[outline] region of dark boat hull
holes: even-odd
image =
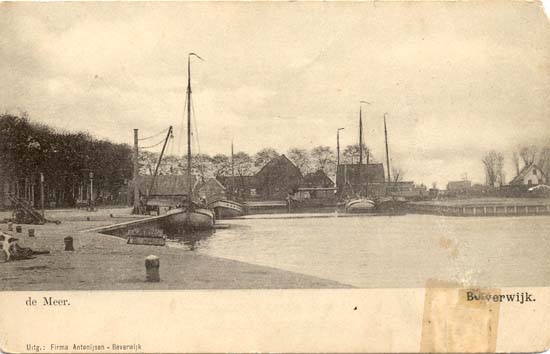
[[[349,202],[345,205],[345,208],[346,212],[351,213],[371,213],[375,212],[375,204],[372,200],[366,199],[356,199],[358,200],[353,200]]]
[[[228,200],[217,200],[212,202],[207,206],[211,209],[214,210],[218,218],[229,218],[241,216],[246,214],[245,207],[241,204],[237,202]]]
[[[405,214],[406,212],[406,205],[407,201],[401,198],[385,197],[380,199],[375,202],[375,210],[378,212],[388,213]]]
[[[209,230],[213,228],[214,221],[214,217],[211,211],[204,209],[198,209],[192,212],[188,213],[182,209],[177,209],[172,211],[164,218],[161,226],[167,234],[176,234],[186,232]]]

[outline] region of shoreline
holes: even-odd
[[[79,216],[81,220],[62,220],[63,224],[23,225],[23,233],[12,232],[19,240],[20,245],[37,250],[49,250],[50,254],[38,255],[33,259],[7,262],[0,265],[3,271],[0,277],[0,291],[106,290],[197,290],[220,289],[288,289],[353,288],[349,285],[330,280],[270,267],[199,254],[169,245],[163,247],[155,246],[129,245],[124,238],[97,233],[80,232],[88,228],[104,226],[113,223],[108,213],[87,212],[83,211]],[[145,281],[145,257],[152,254],[160,257],[160,283],[150,283]],[[75,251],[64,251],[63,239],[67,236],[73,236]],[[0,224],[0,231],[7,233],[7,224]],[[28,237],[29,228],[35,229],[35,237]],[[87,216],[92,216],[92,221],[85,220]]]

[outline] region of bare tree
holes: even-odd
[[[307,174],[310,170],[311,160],[307,150],[298,148],[290,148],[287,153],[288,158],[298,167],[303,175]]]
[[[208,154],[196,154],[192,156],[192,160],[193,166],[196,170],[199,176],[203,179],[208,178],[213,176],[213,172],[212,159]]]
[[[278,152],[274,149],[269,147],[261,150],[257,152],[254,156],[254,166],[259,169],[266,165],[268,162],[277,157],[280,156]]]
[[[494,187],[498,184],[502,185],[504,181],[504,175],[503,168],[504,158],[502,154],[493,150],[487,153],[482,159],[485,168],[487,185]]]
[[[183,174],[182,163],[182,158],[174,155],[169,155],[164,157],[163,158],[163,159],[160,166],[160,173],[163,175],[179,175]]]
[[[335,154],[329,146],[319,146],[312,149],[310,154],[313,161],[312,161],[316,169],[317,170],[321,170],[327,173],[333,172],[336,163],[335,158]]]
[[[401,168],[397,167],[392,167],[392,179],[394,183],[403,181],[404,176],[405,172]]]
[[[244,177],[252,174],[254,169],[254,162],[252,158],[247,153],[243,152],[239,152],[233,155],[233,159],[234,169],[237,176],[233,181],[233,183],[237,182],[238,186],[234,185],[233,184],[233,188],[237,188],[238,197],[242,197],[242,194],[247,186]],[[230,193],[233,195],[233,192]]]
[[[525,146],[520,149],[519,154],[524,163],[524,166],[528,166],[534,163],[535,161],[538,149],[536,146],[532,145],[530,146]]]
[[[252,174],[254,165],[253,160],[247,153],[243,152],[239,152],[233,155],[234,162],[235,174],[236,172],[240,177],[250,175]]]
[[[153,175],[158,159],[159,154],[145,150],[141,150],[138,155],[139,171],[140,175]]]
[[[550,183],[549,179],[550,177],[550,146],[544,146],[540,151],[538,162],[538,164],[542,171],[545,175],[547,185],[549,183]]]
[[[358,163],[359,161],[359,155],[360,149],[359,144],[356,144],[352,145],[348,145],[344,150],[343,155],[346,160],[347,163],[349,163],[353,164],[354,162]],[[373,162],[374,160],[369,148],[365,145],[363,145],[363,162],[366,163],[367,161],[367,155],[369,158],[369,162]]]
[[[512,161],[516,171],[516,176],[519,175],[520,171],[520,158],[518,152],[514,151],[512,155]]]
[[[496,169],[497,175],[496,183],[500,186],[504,185],[505,183],[504,161],[504,159],[503,155],[499,153],[499,155],[496,162]]]
[[[217,154],[212,157],[212,167],[214,176],[217,177],[229,175],[231,174],[231,162],[229,157],[225,155],[221,154]]]

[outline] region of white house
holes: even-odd
[[[547,183],[547,177],[536,164],[532,164],[524,167],[520,172],[510,183],[512,185],[534,185],[543,184]]]

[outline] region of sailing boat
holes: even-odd
[[[403,208],[407,201],[404,197],[396,197],[392,195],[388,195],[388,188],[386,188],[386,196],[379,198],[375,201],[375,210],[381,212],[400,213],[404,212]],[[387,177],[388,178],[387,182],[388,186],[391,186],[390,163],[388,143],[388,139],[386,121],[386,117],[387,113],[384,113],[384,127],[385,143],[386,155]]]
[[[202,61],[201,57],[194,53],[189,53],[188,58],[188,77],[186,114],[187,112],[187,182],[188,186],[187,197],[183,202],[183,206],[169,211],[166,218],[163,221],[163,227],[167,233],[176,233],[205,230],[213,228],[214,216],[210,210],[200,207],[193,202],[193,179],[191,173],[192,162],[191,139],[191,77],[190,60],[193,55]]]
[[[364,196],[361,195],[361,187],[360,189],[358,198],[352,200],[348,202],[345,206],[346,212],[351,213],[364,213],[373,212],[375,207],[375,202],[368,198],[368,154],[367,156],[367,167],[365,170],[366,175],[365,177],[366,183]],[[358,182],[361,186],[362,159],[363,151],[362,110],[360,105],[359,120],[359,155],[358,178]]]
[[[226,218],[230,218],[244,215],[246,212],[245,206],[243,204],[239,203],[234,200],[235,183],[234,166],[234,161],[233,140],[231,143],[231,192],[228,199],[221,198],[213,201],[208,204],[208,207],[214,211],[217,219]]]

